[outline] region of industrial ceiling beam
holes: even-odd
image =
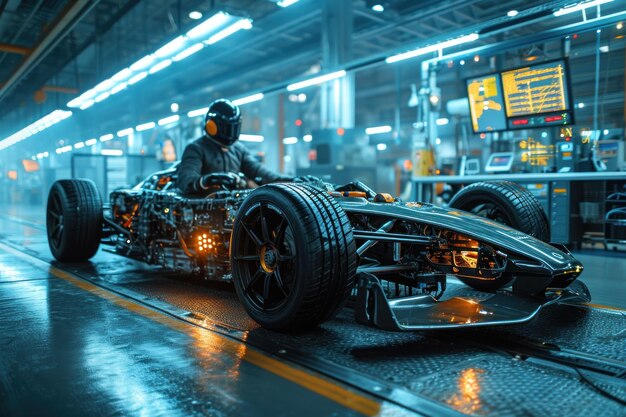
[[[0,43],[0,52],[15,53],[13,54],[27,55],[31,53],[32,52],[32,48],[4,43]]]
[[[77,0],[70,3],[47,34],[33,49],[32,53],[26,56],[22,62],[6,82],[0,88],[0,101],[25,77],[52,51],[55,47],[73,28],[80,20],[96,6],[99,0]]]

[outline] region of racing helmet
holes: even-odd
[[[240,134],[242,117],[239,107],[234,104],[229,100],[225,99],[219,99],[212,102],[209,107],[205,119],[205,131],[208,136],[223,146],[229,146],[235,143],[238,139]]]

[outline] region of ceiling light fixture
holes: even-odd
[[[92,146],[96,144],[98,142],[96,138],[92,138],[90,139],[85,141],[85,145],[88,146]]]
[[[275,3],[280,7],[285,8],[290,6],[298,2],[300,0],[282,0]]]
[[[383,143],[380,143],[376,145],[377,150],[379,151],[383,151],[387,149],[387,145]]]
[[[172,60],[176,62],[184,59],[204,48],[204,43],[200,42],[189,47],[173,57]]]
[[[555,16],[560,16],[584,10],[585,9],[614,1],[612,0],[593,0],[591,1],[583,2],[559,9],[552,14]]]
[[[101,101],[150,75],[163,69],[175,62],[180,61],[203,49],[207,45],[211,45],[243,29],[251,29],[253,20],[236,16],[223,12],[218,12],[190,30],[184,35],[177,36],[154,52],[143,57],[128,67],[121,70],[110,78],[101,82],[95,87],[66,103],[68,107],[85,109],[97,102]],[[193,15],[200,18],[202,14],[197,15]],[[93,103],[89,101],[95,97]],[[117,82],[125,82],[121,85]]]
[[[190,19],[194,20],[198,20],[202,18],[202,13],[198,11],[191,11],[188,16],[189,16]]]
[[[258,101],[263,99],[265,94],[261,93],[256,93],[245,97],[233,100],[232,103],[239,106],[242,105]]]
[[[113,139],[114,137],[114,135],[112,134],[106,134],[101,136],[100,137],[100,141],[103,142],[109,141]]]
[[[380,13],[384,12],[384,6],[381,4],[376,4],[372,6],[372,10],[376,12]]]
[[[136,126],[135,129],[138,133],[139,132],[151,129],[155,127],[157,125],[153,122],[148,122]]]
[[[510,17],[514,17],[518,15],[520,13],[516,10],[509,10],[511,11],[507,12],[507,16]]]
[[[171,65],[172,61],[171,59],[167,59],[158,63],[149,69],[148,74],[153,74]]]
[[[476,41],[479,37],[478,33],[474,33],[457,38],[452,39],[406,52],[388,57],[384,60],[389,64],[408,59],[447,48],[465,43]]]
[[[177,122],[180,118],[179,115],[174,115],[172,116],[171,116],[158,120],[158,125],[161,126],[162,126]]]
[[[72,111],[56,110],[34,122],[15,133],[0,141],[0,150],[4,149],[17,143],[62,121],[68,118],[72,115]]]
[[[325,82],[343,77],[347,74],[345,70],[341,70],[335,72],[316,77],[303,81],[302,81],[288,85],[287,88],[288,91],[293,91],[315,85],[320,84]]]
[[[119,137],[123,137],[131,135],[134,131],[135,130],[131,127],[129,128],[123,129],[117,132],[117,136]]]
[[[298,138],[296,137],[287,137],[283,139],[283,144],[288,145],[294,144],[298,142]]]
[[[235,33],[240,30],[247,30],[253,27],[250,19],[241,19],[212,36],[205,42],[208,46],[218,42],[223,39]]]
[[[190,111],[187,114],[188,117],[193,117],[204,116],[208,111],[208,107],[204,107],[206,108],[202,108]]]
[[[264,136],[260,135],[246,134],[240,134],[239,139],[242,141],[252,142],[256,142],[259,143],[264,141]]]
[[[392,131],[392,127],[388,125],[386,125],[382,126],[370,127],[365,129],[365,133],[368,135],[372,135],[379,134],[388,133]]]

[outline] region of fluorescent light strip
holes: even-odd
[[[126,82],[121,82],[123,83],[118,84],[113,88],[110,91],[111,95],[115,94],[125,89],[128,85]]]
[[[94,87],[95,90],[98,91],[106,91],[108,90],[116,84],[110,79],[108,79],[103,81]]]
[[[280,7],[285,8],[290,6],[298,2],[300,0],[282,0],[275,3]]]
[[[231,20],[231,16],[223,12],[219,12],[212,16],[196,26],[186,33],[186,36],[191,39],[199,39],[220,28],[227,24]]]
[[[241,141],[254,142],[263,142],[264,140],[264,136],[260,135],[246,134],[240,134],[239,138]]]
[[[201,42],[199,42],[184,50],[172,58],[172,60],[176,62],[184,59],[199,51],[204,48],[204,44]]]
[[[392,127],[387,125],[383,126],[370,127],[365,129],[365,133],[368,135],[372,135],[379,134],[388,133],[392,131]]]
[[[112,134],[105,134],[100,137],[100,141],[103,142],[109,141],[113,139],[114,137],[114,135]]]
[[[306,142],[311,142],[313,138],[312,135],[308,134],[309,135],[304,135],[303,137],[303,141]]]
[[[173,39],[151,54],[145,56],[134,63],[128,68],[124,68],[110,78],[101,82],[95,87],[68,102],[67,106],[73,108],[87,109],[95,103],[103,101],[111,95],[123,90],[128,86],[133,85],[146,77],[167,67],[174,61],[180,61],[201,50],[206,45],[213,44],[243,29],[251,29],[252,23],[251,19],[237,17],[224,12],[218,12],[192,29],[185,35],[181,35]],[[167,58],[173,55],[171,59]]]
[[[95,102],[93,99],[90,99],[80,105],[80,110],[84,110],[92,106]]]
[[[376,145],[377,150],[382,151],[386,150],[387,149],[387,145],[383,143],[380,143]]]
[[[153,55],[147,55],[134,63],[129,68],[133,71],[139,71],[144,69],[150,66],[154,62],[155,58]]]
[[[85,143],[83,142],[79,142],[75,144],[74,145],[74,149],[80,149],[84,147],[85,145]]]
[[[72,150],[72,146],[71,145],[67,145],[60,148],[57,148],[56,151],[57,154],[60,154],[71,151]]]
[[[156,51],[155,51],[154,55],[160,58],[164,58],[174,54],[178,52],[183,49],[188,39],[187,37],[181,35],[171,41]]]
[[[91,146],[95,145],[98,141],[96,138],[92,138],[90,139],[85,141],[85,145],[87,146]]]
[[[117,132],[117,136],[120,137],[128,136],[134,132],[134,130],[131,126],[130,128],[123,129]]]
[[[440,126],[447,125],[449,123],[449,119],[447,118],[440,118],[436,119],[436,125]]]
[[[128,80],[128,85],[132,85],[142,80],[147,77],[148,74],[145,70],[144,72],[139,73]]]
[[[283,139],[283,144],[288,145],[294,144],[298,142],[298,138],[296,137],[287,137]]]
[[[206,114],[208,111],[208,107],[204,107],[206,108],[202,108],[190,111],[187,114],[188,117],[197,117],[206,115]]]
[[[458,38],[445,41],[431,45],[427,46],[403,53],[392,56],[385,59],[386,63],[392,63],[407,59],[412,58],[429,53],[437,51],[441,49],[459,45],[465,43],[474,41],[480,38],[476,32],[472,34],[463,36]]]
[[[107,91],[95,97],[94,101],[97,103],[102,101],[106,99],[110,96],[110,93]]]
[[[614,0],[592,0],[594,1],[582,2],[572,6],[562,8],[558,10],[553,13],[554,16],[560,16],[572,13],[586,9],[590,7],[598,6],[602,4],[608,3]]]
[[[119,82],[125,80],[130,77],[131,73],[132,75],[132,70],[129,68],[124,68],[124,69],[120,71],[113,76],[112,75],[111,80]]]
[[[206,42],[207,45],[212,45],[242,29],[247,30],[253,27],[250,19],[241,19],[224,29],[209,38]]]
[[[180,119],[179,115],[173,115],[159,120],[158,123],[159,126],[162,126],[176,122]]]
[[[261,93],[257,93],[252,95],[238,99],[232,101],[232,103],[239,106],[242,105],[258,101],[263,99],[265,94]]]
[[[0,150],[4,149],[40,132],[68,118],[72,115],[72,111],[56,110],[47,115],[6,138],[0,141]]]
[[[293,91],[315,85],[323,83],[332,80],[343,77],[347,74],[345,70],[338,71],[320,76],[307,80],[291,84],[287,86],[287,91]]]
[[[149,123],[144,123],[136,126],[135,129],[138,132],[154,128],[157,125],[153,122],[147,122]]]
[[[122,150],[112,149],[105,149],[101,151],[101,155],[108,156],[121,156],[123,155],[123,151]]]
[[[153,74],[171,65],[172,61],[171,59],[167,59],[163,61],[162,61],[150,68],[151,69],[147,72],[150,74]]]

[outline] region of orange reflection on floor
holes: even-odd
[[[482,409],[483,405],[480,398],[480,393],[481,389],[480,382],[480,374],[484,373],[484,370],[477,368],[469,368],[461,372],[458,382],[458,388],[459,392],[454,395],[446,402],[460,412],[468,414],[473,414]]]

